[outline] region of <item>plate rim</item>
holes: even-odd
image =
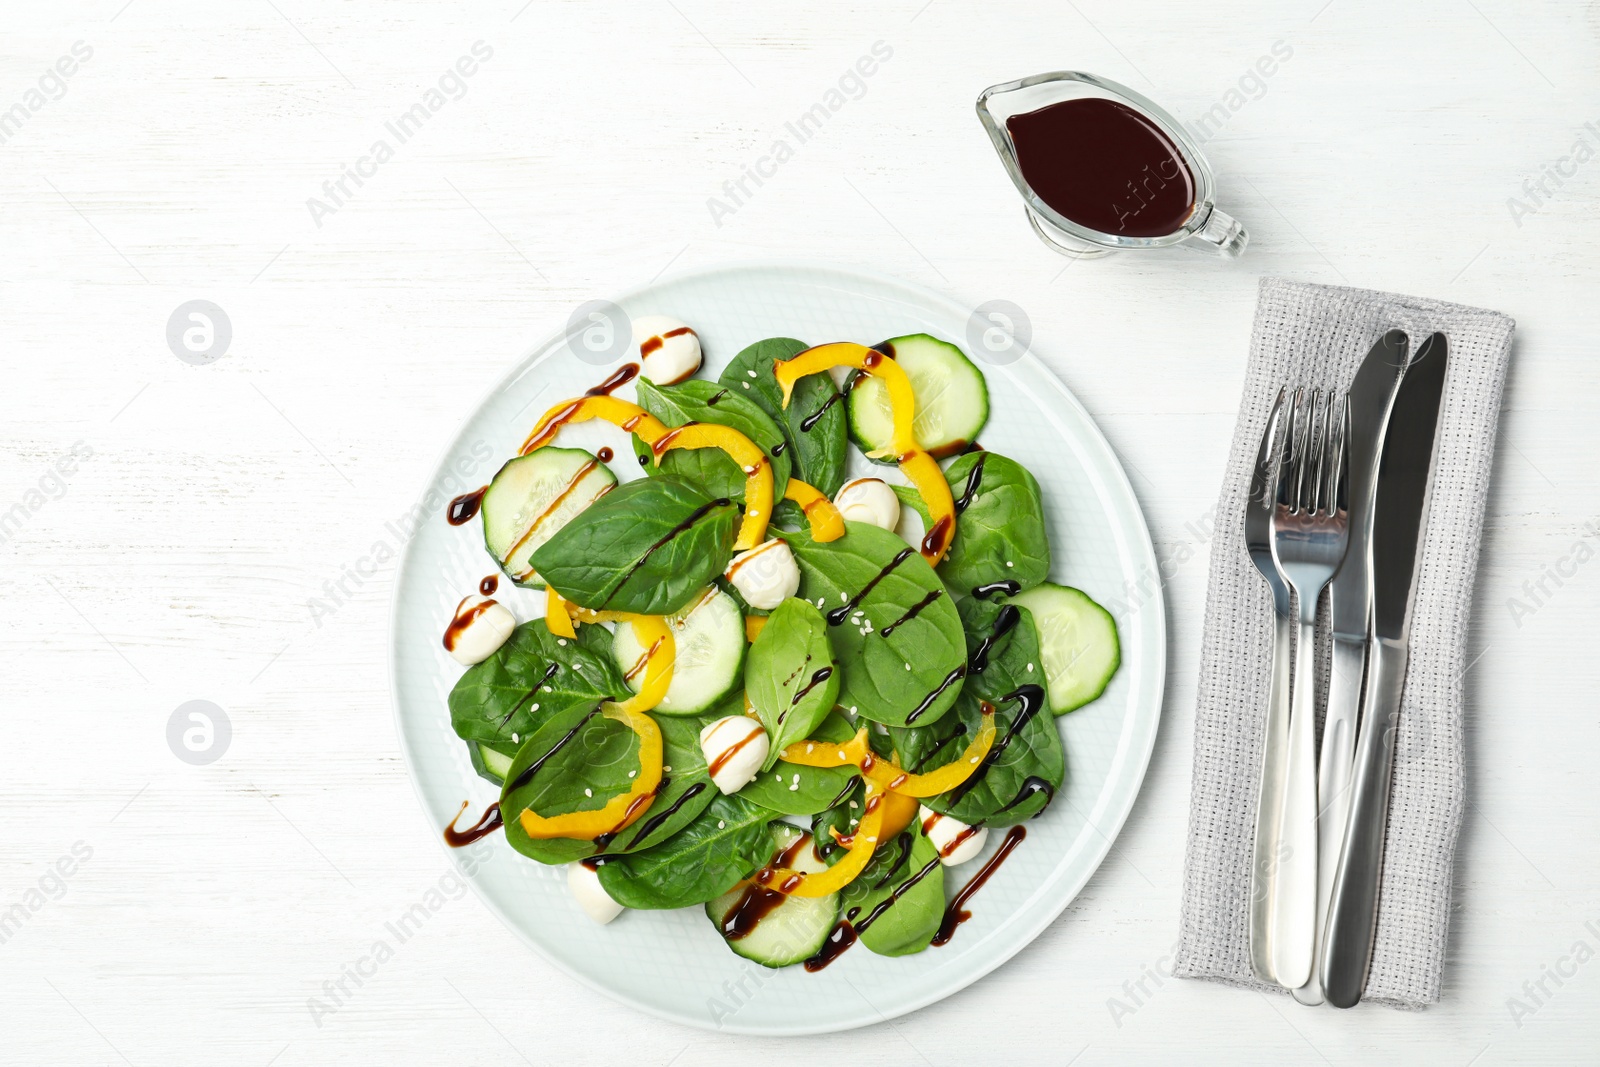
[[[1059,899],[1031,914],[1020,935],[970,969],[951,976],[948,982],[884,1012],[867,1003],[876,1018],[845,1018],[795,1026],[739,1024],[730,1020],[716,1026],[706,1019],[653,1003],[600,982],[549,953],[469,877],[465,878],[479,901],[535,955],[583,986],[612,1000],[657,1018],[707,1032],[769,1037],[809,1036],[842,1032],[882,1024],[937,1003],[975,984],[1024,950],[1075,900],[1108,857],[1143,789],[1160,728],[1167,685],[1167,634],[1164,587],[1159,580],[1144,607],[1154,617],[1152,709],[1144,736],[1131,738],[1141,749],[1132,755],[1137,765],[1131,788],[1105,828],[1094,827],[1103,841],[1097,859],[1059,893]],[[622,305],[658,288],[706,277],[752,271],[828,273],[882,287],[897,287],[919,301],[959,316],[972,310],[948,293],[885,273],[803,257],[756,257],[725,260],[666,273],[604,299]],[[1148,523],[1125,467],[1096,420],[1056,373],[1035,353],[1031,340],[1021,359],[1030,361],[1092,432],[1086,438],[1108,458],[1113,487],[1123,492],[1136,526],[1135,551],[1142,550],[1146,572],[1160,576]],[[409,537],[401,548],[390,596],[386,653],[392,723],[406,766],[406,775],[426,825],[431,826],[431,815],[402,716],[397,648],[402,581],[419,538]],[[490,401],[529,369],[532,357],[561,340],[565,330],[539,334],[463,415],[444,445],[436,452],[417,500],[426,495],[443,465],[462,440],[470,423]],[[461,852],[432,834],[454,869],[461,873]]]

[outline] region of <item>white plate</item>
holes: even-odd
[[[698,907],[671,912],[628,912],[606,928],[593,925],[569,898],[564,869],[546,867],[513,852],[496,834],[470,880],[490,907],[541,955],[595,989],[646,1011],[689,1025],[738,1033],[782,1035],[838,1031],[881,1021],[933,1003],[980,978],[1023,948],[1071,902],[1109,850],[1140,787],[1157,728],[1164,676],[1164,621],[1152,544],[1131,487],[1108,444],[1083,408],[1032,354],[1003,367],[982,363],[992,397],[982,445],[1023,462],[1041,483],[1052,542],[1052,580],[1081,588],[1117,614],[1122,646],[1122,667],[1100,700],[1059,720],[1067,753],[1067,783],[1045,813],[1027,824],[1027,837],[972,901],[972,915],[948,945],[903,958],[882,958],[858,945],[823,971],[768,970],[731,953]],[[392,621],[392,677],[399,733],[433,835],[470,799],[469,820],[497,798],[493,787],[476,776],[449,722],[446,697],[462,670],[443,651],[439,638],[458,600],[496,569],[482,547],[479,523],[453,528],[444,521],[442,500],[481,484],[515,451],[542,410],[599,382],[610,369],[577,359],[561,334],[529,353],[470,416],[428,483],[435,493],[401,564]],[[815,343],[845,339],[868,343],[921,330],[967,348],[968,309],[945,297],[895,280],[822,267],[785,264],[740,265],[683,274],[616,300],[630,314],[668,313],[691,323],[703,340],[710,378],[743,346],[780,334]],[[563,442],[613,448],[620,477],[633,476],[628,439],[613,428],[590,423],[563,431]],[[524,619],[542,615],[541,600],[502,581],[500,598]],[[952,894],[980,865],[947,869]]]

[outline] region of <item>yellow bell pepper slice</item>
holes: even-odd
[[[855,765],[867,781],[886,791],[917,798],[937,796],[962,784],[979,768],[992,747],[995,738],[994,707],[985,702],[982,706],[982,726],[959,758],[929,773],[916,774],[903,770],[892,761],[873,752],[867,742],[867,731],[864,726],[850,741],[842,745],[810,740],[793,743],[779,756],[782,761],[804,766],[836,767],[846,763]]]
[[[576,638],[576,633],[572,617],[569,611],[568,603],[553,587],[547,586],[545,617],[549,632],[559,637]]]
[[[746,616],[744,620],[747,642],[753,643],[766,625],[768,616]]]
[[[636,639],[647,650],[642,660],[645,676],[640,688],[632,697],[616,706],[630,712],[644,712],[655,708],[664,697],[672,679],[676,653],[675,638],[664,616],[629,615],[626,621],[632,625]],[[629,681],[642,665],[636,664],[624,674]]]
[[[547,410],[527,437],[520,451],[523,456],[552,442],[563,426],[592,420],[598,418],[613,424],[626,432],[636,434],[648,444],[653,444],[668,432],[667,427],[642,407],[608,395],[581,397],[561,402]]]
[[[843,843],[848,842],[848,850],[838,863],[823,872],[807,873],[787,868],[763,867],[751,879],[766,888],[792,896],[812,898],[826,896],[842,889],[853,881],[865,870],[881,836],[884,817],[883,789],[870,781],[866,790],[863,817],[853,833],[839,839]]]
[[[819,490],[809,484],[791,477],[786,486],[784,497],[800,506],[810,526],[813,539],[819,543],[826,543],[842,537],[846,531],[842,516],[831,500]]]
[[[787,361],[774,361],[775,376],[783,392],[784,407],[789,402],[795,383],[802,377],[838,366],[853,367],[885,383],[893,419],[891,446],[867,453],[869,457],[894,455],[902,471],[922,495],[930,516],[929,527],[919,550],[932,566],[943,560],[955,533],[956,513],[949,485],[936,461],[919,444],[914,434],[915,398],[909,377],[895,360],[876,350],[852,342],[836,342],[807,349]]]
[[[530,838],[540,839],[561,838],[593,840],[603,835],[618,833],[645,813],[653,801],[661,781],[663,758],[663,738],[659,727],[653,719],[642,711],[627,707],[628,703],[606,703],[602,715],[624,723],[639,735],[640,769],[629,791],[612,799],[599,809],[544,817],[526,808],[519,815],[521,826]]]
[[[667,431],[650,443],[658,466],[664,453],[674,448],[719,448],[728,454],[746,474],[745,514],[734,548],[738,551],[750,550],[762,543],[772,510],[774,482],[771,463],[766,454],[749,438],[730,427],[712,423],[690,423]]]

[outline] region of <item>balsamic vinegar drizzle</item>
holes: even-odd
[[[504,825],[502,814],[498,803],[492,803],[473,826],[461,830],[457,830],[457,822],[469,806],[468,801],[463,801],[456,815],[447,826],[443,833],[446,844],[453,848],[464,847],[486,836]]]
[[[481,595],[486,596],[491,596],[497,591],[498,585],[498,575],[488,575],[481,580],[479,584],[479,590]]]
[[[602,603],[602,608],[609,605],[611,596],[631,579],[636,572],[644,566],[654,552],[663,547],[679,534],[687,530],[691,527],[710,511],[731,504],[730,498],[717,498],[699,506],[686,518],[674,527],[648,548],[615,585]]]
[[[988,453],[981,451],[978,457],[969,473],[965,484],[963,494],[954,502],[954,507],[957,514],[965,511],[973,501],[980,488]]]
[[[855,609],[871,592],[878,584],[903,562],[913,554],[913,550],[909,547],[898,552],[886,566],[876,575],[856,594],[839,607],[829,611],[826,616],[829,625],[841,625]]]
[[[575,738],[580,731],[600,710],[598,705],[575,725],[553,746],[532,763],[505,789],[506,796],[527,785],[547,761]]]
[[[641,825],[638,831],[626,847],[630,849],[635,848],[652,833],[657,830],[690,801],[706,789],[706,782],[696,782],[687,790],[668,808],[652,816]],[[664,776],[659,790],[665,790],[667,780]]]
[[[485,485],[477,489],[453,498],[449,503],[447,510],[447,520],[450,525],[457,526],[465,524],[478,514],[483,496],[489,486]]]
[[[802,834],[757,873],[722,921],[722,931],[727,941],[739,940],[754,932],[759,923],[787,899],[787,893],[767,888],[761,884],[771,873],[774,868],[791,868],[803,847],[811,843],[812,835]]]
[[[809,973],[815,973],[823,969],[857,941],[862,934],[908,892],[940,864],[940,860],[937,856],[893,890],[889,896],[880,902],[858,923],[859,908],[853,908],[835,926],[822,946],[815,955],[803,962],[804,969]],[[900,871],[908,859],[912,841],[910,833],[902,833],[899,839],[901,852],[888,872],[873,888],[880,889]]]
[[[910,608],[898,619],[884,627],[880,631],[883,637],[887,638],[897,627],[910,620],[943,595],[943,589],[937,589],[926,594],[924,598]]]
[[[998,811],[1003,812],[1018,806],[1040,793],[1044,793],[1046,797],[1046,807],[1053,798],[1056,790],[1048,782],[1037,776],[1028,776],[1022,784],[1016,796]],[[1043,805],[1039,812],[1035,813],[1034,818],[1043,812]]]
[[[614,457],[614,451],[608,446],[602,446],[596,453],[598,459],[602,462],[610,462]]]
[[[923,700],[906,718],[906,724],[910,725],[927,712],[938,697],[948,688],[965,677],[968,669],[966,664],[962,664],[950,672],[936,688],[926,696]],[[982,774],[982,767],[978,773]]]
[[[1010,829],[996,852],[948,904],[939,930],[930,944],[942,947],[952,939],[958,926],[971,918],[971,912],[964,910],[967,902],[982,887],[1008,856],[1026,836],[1026,828],[1019,825]]]
[[[990,769],[1001,757],[1012,740],[1039,712],[1044,705],[1045,695],[1043,688],[1035,684],[1026,684],[1001,698],[1001,702],[1017,701],[1021,706],[1012,719],[1004,735],[996,739],[978,769],[951,792],[949,803],[954,805],[985,777]]]
[[[540,687],[548,683],[560,669],[560,663],[552,661],[549,665],[540,680],[529,691],[525,696],[518,701],[501,721],[498,727],[503,728],[517,711],[539,691]]]
[[[948,544],[953,532],[953,519],[949,514],[940,517],[926,533],[920,546],[923,553],[928,554],[941,553]]]
[[[843,394],[835,391],[829,397],[817,410],[803,418],[799,424],[800,431],[809,433],[828,410],[842,399]]]
[[[796,705],[817,686],[827,681],[833,674],[833,667],[823,667],[813,673],[808,682],[797,691],[791,700],[791,706]]]
[[[1004,636],[1017,626],[1020,620],[1020,610],[1016,607],[1008,604],[1000,609],[995,620],[992,632],[984,637],[969,658],[968,665],[969,674],[975,675],[984,671],[988,664],[988,657],[994,645]]]
[[[973,587],[972,595],[978,599],[987,599],[997,593],[1009,596],[1014,596],[1021,591],[1020,581],[1005,579]]]
[[[443,647],[447,650],[453,651],[460,636],[477,618],[494,605],[495,601],[484,600],[470,606],[463,600],[447,627],[443,636]]]
[[[639,363],[626,363],[601,383],[585,391],[584,395],[588,397],[607,396],[623,385],[631,381],[638,375],[640,368]]]

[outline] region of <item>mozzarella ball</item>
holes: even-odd
[[[893,532],[900,520],[900,503],[892,488],[880,478],[859,478],[845,483],[835,496],[834,503],[845,520],[872,524]]]
[[[608,924],[625,910],[623,906],[611,898],[604,889],[599,879],[597,871],[588,867],[582,862],[575,862],[568,865],[568,885],[573,897],[587,916],[599,925]]]
[[[958,820],[935,812],[924,805],[919,807],[919,818],[924,834],[937,850],[943,865],[952,866],[967,862],[980,854],[986,842],[988,831],[986,827],[976,829]]]
[[[457,662],[470,667],[490,657],[508,640],[516,626],[515,616],[496,600],[472,594],[461,601],[444,636],[443,645]]]
[[[724,575],[750,606],[763,610],[772,610],[797,593],[800,581],[800,573],[789,546],[782,539],[771,539],[753,549],[734,555]]]
[[[657,385],[671,385],[690,377],[701,366],[702,352],[698,335],[686,324],[671,316],[651,315],[632,319],[633,341],[641,356],[643,374]]]
[[[752,780],[760,770],[770,752],[770,741],[760,722],[750,716],[733,715],[721,718],[705,726],[699,735],[700,743],[713,782],[724,795],[733,794]]]

